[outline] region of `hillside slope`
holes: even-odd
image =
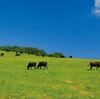
[[[32,55],[23,54],[20,56],[15,57],[15,53],[11,52],[5,52],[5,55],[2,57],[0,57],[0,99],[99,99],[100,95],[100,69],[96,70],[97,69],[89,70],[88,69],[88,65],[90,61],[94,61],[96,60],[84,59],[79,59],[59,58],[39,57]],[[27,70],[27,63],[32,61],[36,61],[37,63],[40,61],[47,61],[48,63],[48,70],[39,69]]]

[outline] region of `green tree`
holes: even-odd
[[[63,53],[59,52],[55,52],[48,55],[51,57],[55,57],[64,58],[65,57]]]

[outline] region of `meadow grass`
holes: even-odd
[[[23,54],[20,56],[18,56],[16,57],[14,52],[5,52],[5,56],[1,57],[0,58],[0,99],[100,99],[100,69],[96,70],[97,69],[89,70],[88,69],[88,65],[90,61],[96,61],[92,59],[77,59],[71,58],[73,59],[65,58],[60,58],[40,57],[32,55]],[[40,61],[47,61],[48,63],[48,68],[47,70],[39,69],[27,70],[27,63],[32,61],[36,61],[37,63]]]

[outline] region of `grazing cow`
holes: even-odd
[[[36,68],[36,62],[29,62],[27,66],[27,70],[29,70],[31,68],[32,70],[33,67]]]
[[[39,67],[41,70],[41,67],[45,68],[43,69],[48,68],[47,62],[39,62],[37,66],[37,70]]]
[[[92,67],[94,67],[99,68],[100,66],[100,62],[90,62],[89,67],[90,65],[90,69],[92,69]]]
[[[1,56],[4,56],[4,53],[1,53]]]
[[[16,52],[15,56],[20,56],[20,53],[18,52]]]
[[[43,57],[45,57],[44,53],[42,56]]]
[[[72,56],[69,56],[69,58],[72,58]]]

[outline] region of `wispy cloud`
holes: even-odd
[[[94,0],[94,4],[95,2],[94,7],[93,13],[97,16],[100,16],[100,0]]]

